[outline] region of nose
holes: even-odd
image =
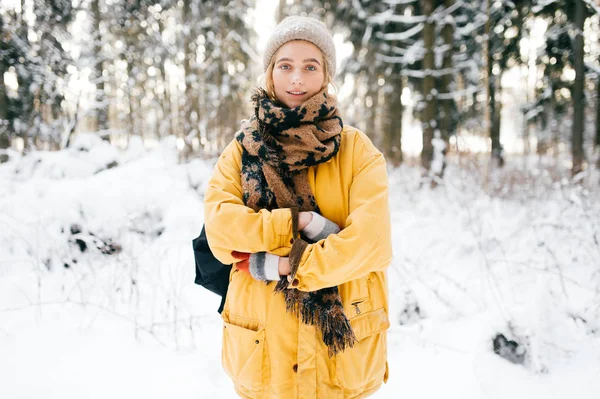
[[[299,86],[303,84],[302,78],[301,77],[299,73],[295,73],[292,75],[291,82],[293,85],[297,85]]]

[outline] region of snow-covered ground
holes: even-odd
[[[121,153],[92,135],[80,134],[70,149],[56,153],[34,152],[24,157],[14,154],[0,169],[0,398],[234,398],[233,387],[220,366],[221,328],[217,297],[195,285],[191,241],[198,233],[203,220],[202,195],[213,165],[200,160],[179,164],[175,140],[167,139],[149,152],[134,138],[128,150]],[[389,171],[395,259],[389,270],[392,325],[389,331],[390,380],[374,398],[600,398],[600,199],[598,190],[559,181],[551,184],[544,168],[519,178],[521,187],[509,178],[494,176],[486,183],[476,168],[450,166],[445,185],[432,189],[420,186],[418,170],[407,167]],[[507,345],[498,350],[522,364],[514,364],[494,353],[493,340],[499,333],[520,346],[514,351]]]

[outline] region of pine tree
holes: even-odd
[[[61,108],[63,97],[62,90],[63,80],[66,75],[69,58],[61,43],[68,39],[69,35],[66,29],[73,16],[70,0],[34,0],[32,6],[32,18],[25,18],[23,9],[6,10],[0,16],[0,70],[2,77],[7,72],[15,75],[18,87],[12,95],[2,81],[0,92],[0,102],[3,106],[0,115],[0,146],[7,148],[15,137],[22,137],[25,149],[35,145],[46,145],[52,148],[57,148],[61,141],[62,123],[65,116]]]
[[[108,113],[108,103],[105,92],[104,69],[104,56],[102,48],[102,39],[106,31],[103,21],[103,14],[101,10],[100,0],[91,0],[91,16],[93,23],[93,51],[95,55],[92,67],[93,73],[92,80],[95,84],[96,88],[94,110],[96,112],[97,130],[104,132],[109,128]],[[107,139],[106,135],[102,136]]]
[[[491,153],[493,164],[501,167],[504,163],[503,148],[500,141],[501,119],[501,112],[502,104],[500,100],[502,75],[510,66],[515,66],[521,62],[519,43],[522,37],[524,20],[528,12],[529,0],[516,0],[508,2],[493,2],[490,6],[489,14],[490,24],[493,28],[489,30],[487,41],[488,50],[487,59],[488,92],[489,96]]]
[[[572,97],[574,110],[573,117],[572,144],[572,174],[576,175],[582,171],[585,158],[583,147],[584,123],[584,110],[585,106],[584,99],[584,81],[585,77],[584,64],[584,47],[583,32],[586,12],[583,0],[575,0],[575,5],[574,26],[576,30],[574,42],[574,60],[575,78]]]
[[[560,96],[564,98],[565,106],[569,99],[562,94],[564,88],[571,99],[573,110],[573,119],[571,136],[572,174],[576,175],[584,169],[585,161],[584,143],[585,109],[585,95],[584,91],[585,75],[583,31],[585,20],[594,14],[600,12],[600,7],[596,6],[589,0],[575,0],[571,1],[563,0],[552,2],[535,0],[532,10],[535,15],[547,18],[552,24],[546,34],[546,55],[542,60],[545,65],[544,73],[548,91],[545,97],[551,97],[550,104],[555,106],[556,113],[561,113],[560,105]],[[563,82],[560,78],[566,68],[575,70],[575,79],[571,82]],[[559,102],[554,98],[559,96]]]
[[[202,50],[202,62],[198,65],[203,83],[201,95],[204,100],[202,106],[204,131],[202,137],[203,141],[211,144],[210,150],[220,150],[231,140],[238,129],[240,120],[247,117],[249,111],[249,91],[255,86],[253,65],[261,65],[260,59],[253,49],[255,48],[253,31],[246,21],[245,17],[252,5],[249,0],[229,0],[229,3],[214,2],[210,1],[202,2],[201,11],[204,21],[199,32]]]
[[[423,69],[424,75],[422,89],[421,93],[424,99],[424,106],[421,118],[423,129],[423,147],[421,155],[421,165],[425,170],[430,171],[434,155],[434,145],[433,147],[434,132],[437,126],[436,116],[436,97],[434,72],[435,66],[434,50],[435,42],[435,27],[432,16],[434,10],[435,4],[434,0],[421,0],[421,4],[423,15],[426,20],[423,27],[423,45],[425,53],[423,60]]]

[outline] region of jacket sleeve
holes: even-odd
[[[313,244],[308,244],[301,256],[296,270],[293,270],[290,287],[305,291],[313,291],[327,287],[336,286],[361,277],[373,271],[381,271],[388,267],[392,259],[391,228],[388,199],[388,183],[385,159],[381,153],[374,148],[368,139],[359,138],[354,153],[353,165],[358,165],[353,171],[353,179],[349,192],[349,214],[345,222],[345,228],[337,234],[331,234],[325,239]]]
[[[233,264],[236,260],[231,256],[232,251],[251,253],[262,252],[268,252],[281,256],[287,256],[291,247],[292,231],[292,211],[286,208],[269,211],[263,209],[257,212],[246,206],[243,201],[243,193],[241,183],[241,145],[234,139],[222,153],[215,167],[205,193],[204,206],[204,217],[207,239],[213,253],[218,260],[226,264]]]

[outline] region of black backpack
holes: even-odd
[[[196,272],[195,283],[222,297],[218,312],[221,313],[223,309],[229,284],[229,277],[231,269],[231,265],[226,265],[217,260],[214,256],[208,244],[205,232],[204,224],[200,235],[192,241],[196,267]]]

